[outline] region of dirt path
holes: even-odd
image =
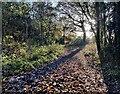
[[[28,72],[29,73],[24,73],[24,75],[20,75],[12,77],[9,78],[4,81],[3,82],[3,93],[10,92],[11,92],[14,94],[13,92],[25,92],[28,94],[34,94],[42,92],[78,92],[83,94],[83,92],[99,92],[99,93],[108,91],[107,90],[107,88],[103,80],[103,77],[100,72],[95,69],[90,67],[86,60],[82,51],[82,47],[80,48],[73,49],[69,48],[65,48],[66,50],[66,51],[62,57],[61,57],[57,60],[49,64],[47,64],[40,68],[38,68],[34,71]]]

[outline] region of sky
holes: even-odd
[[[86,32],[86,37],[91,39],[94,35],[93,32]],[[83,36],[83,32],[76,32],[77,36]]]

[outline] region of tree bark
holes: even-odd
[[[100,13],[99,8],[99,2],[97,2],[95,3],[96,15],[96,31],[97,29],[96,37],[96,41],[98,53],[99,54],[101,50],[100,41],[100,23],[99,19],[100,21],[99,16]]]
[[[28,43],[28,25],[26,21],[26,33],[25,38],[27,45]]]
[[[86,33],[83,22],[81,26],[83,33],[83,42],[86,42]]]

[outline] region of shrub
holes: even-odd
[[[18,72],[23,71],[27,71],[33,69],[38,66],[42,66],[43,64],[51,61],[56,59],[60,56],[63,51],[63,47],[62,45],[54,44],[55,45],[43,46],[34,46],[33,48],[33,46],[29,48],[26,46],[23,47],[23,46],[20,47],[19,45],[19,54],[15,52],[13,54],[9,55],[8,55],[4,53],[2,54],[3,66],[3,75],[13,74],[17,71]]]
[[[99,57],[97,53],[97,49],[94,43],[90,43],[86,45],[83,50],[85,56],[90,57],[90,58],[94,63],[99,64],[101,63]]]

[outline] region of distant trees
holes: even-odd
[[[83,33],[83,41],[86,42],[86,33],[84,25],[85,21],[85,17],[84,17],[81,9],[79,5],[80,4],[73,2],[75,3],[71,2],[73,3],[69,2],[71,3],[68,2],[64,3],[63,2],[59,2],[58,7],[58,9],[60,13],[61,14],[67,18],[65,19],[69,19],[68,23],[70,23],[74,26],[72,27],[76,27],[80,28]]]
[[[31,37],[30,35],[31,39],[33,39],[34,40],[41,45],[48,44],[50,44],[55,43],[56,39],[55,38],[55,32],[57,32],[56,24],[58,24],[54,22],[55,18],[56,15],[55,10],[52,6],[52,3],[39,2],[35,2],[34,4],[33,2],[32,8],[32,12],[31,10],[32,14],[32,19],[31,17],[32,21],[32,26]]]

